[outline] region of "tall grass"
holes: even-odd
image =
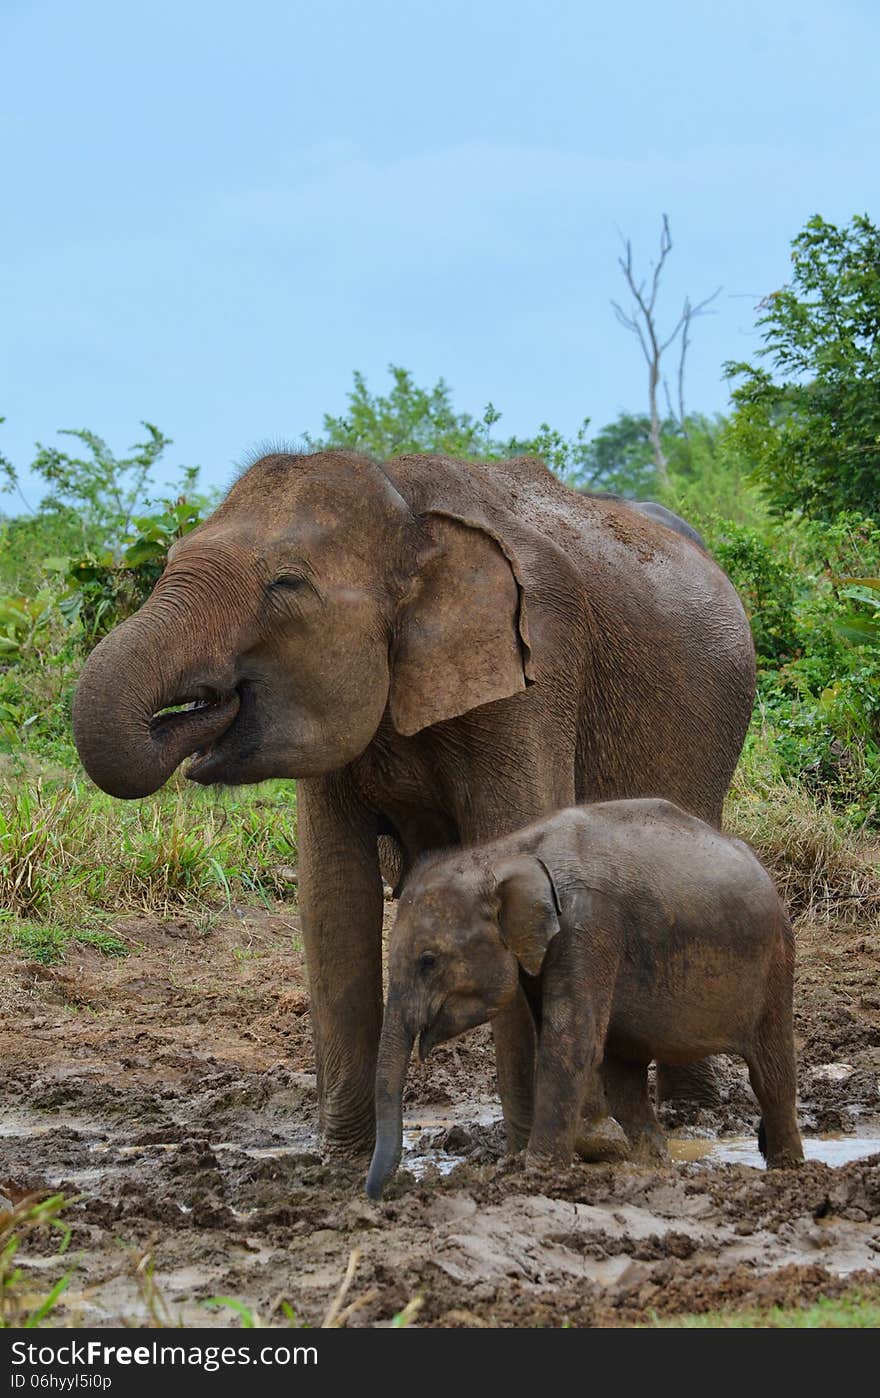
[[[173,908],[231,902],[236,897],[281,892],[284,883],[277,870],[296,859],[295,800],[293,784],[281,783],[219,795],[173,783],[152,798],[136,803],[118,803],[83,781],[38,779],[27,781],[8,779],[0,780],[0,914],[25,919],[51,919],[64,923],[93,914],[143,910],[161,915]]]
[[[880,923],[880,841],[852,827],[832,806],[798,782],[782,781],[775,758],[772,729],[758,723],[753,729],[733,782],[725,810],[725,826],[750,844],[768,868],[792,916],[821,921]]]
[[[81,933],[112,914],[141,911],[162,917],[173,910],[216,908],[239,899],[276,896],[288,890],[288,866],[296,861],[296,804],[294,783],[269,782],[258,787],[216,791],[194,787],[178,777],[152,798],[131,803],[114,801],[83,780],[66,774],[44,775],[0,775],[0,932],[14,919],[28,924],[25,941],[41,923]],[[783,780],[775,754],[772,728],[755,723],[726,804],[726,825],[754,847],[773,875],[794,917],[880,924],[880,842],[851,827],[841,815],[799,783]]]

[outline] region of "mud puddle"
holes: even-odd
[[[503,1128],[497,1101],[485,1100],[473,1103],[456,1113],[421,1113],[404,1117],[403,1150],[400,1167],[418,1179],[435,1170],[441,1175],[447,1175],[457,1166],[463,1163],[474,1151],[475,1132],[485,1132],[487,1138],[500,1138]]]
[[[705,1166],[732,1164],[764,1169],[765,1165],[754,1138],[732,1138],[709,1139],[703,1138],[670,1138],[668,1143],[671,1159],[677,1163],[699,1163]],[[880,1151],[880,1128],[871,1136],[846,1136],[836,1133],[803,1138],[805,1158],[835,1168],[870,1157]]]
[[[6,957],[0,981],[0,1133],[0,1193],[15,1204],[32,1193],[65,1192],[72,1239],[61,1257],[56,1234],[28,1234],[17,1258],[38,1291],[69,1275],[51,1324],[153,1324],[157,1298],[145,1293],[144,1277],[153,1277],[167,1323],[238,1324],[235,1313],[205,1306],[211,1296],[233,1297],[268,1325],[286,1325],[285,1304],[303,1325],[321,1325],[356,1248],[360,1258],[347,1300],[349,1325],[384,1326],[417,1296],[419,1326],[600,1326],[650,1322],[651,1315],[757,1305],[799,1304],[880,1278],[880,942],[875,933],[801,925],[798,930],[799,986],[796,1000],[800,1113],[809,1159],[800,1171],[766,1172],[756,1152],[757,1107],[740,1063],[722,1064],[722,1102],[710,1111],[662,1110],[676,1159],[663,1167],[583,1165],[541,1173],[505,1160],[490,1032],[477,1030],[410,1067],[405,1104],[406,1137],[402,1167],[378,1206],[364,1197],[365,1160],[323,1159],[317,1148],[317,1110],[308,993],[300,954],[291,943],[289,907],[203,928],[184,921],[133,919],[118,925],[131,953],[111,962],[87,949],[57,968]]]

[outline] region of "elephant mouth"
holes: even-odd
[[[241,703],[241,696],[237,690],[222,694],[202,686],[180,695],[151,716],[149,726],[151,739],[158,745],[174,751],[179,762],[189,755],[192,759],[185,770],[186,777],[202,781],[205,770],[215,758],[215,746],[236,719]]]

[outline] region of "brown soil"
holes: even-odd
[[[29,1239],[23,1260],[42,1281],[73,1271],[56,1324],[151,1324],[151,1311],[191,1324],[231,1323],[235,1313],[202,1306],[210,1296],[234,1297],[272,1324],[287,1324],[284,1302],[303,1324],[320,1324],[338,1291],[354,1248],[360,1255],[343,1305],[349,1325],[386,1324],[416,1297],[422,1302],[414,1323],[447,1326],[621,1326],[681,1312],[811,1301],[880,1275],[880,1152],[837,1169],[812,1161],[800,1171],[771,1173],[741,1165],[679,1163],[661,1168],[577,1165],[547,1176],[502,1160],[491,1042],[484,1029],[446,1046],[411,1071],[406,1109],[424,1124],[409,1157],[422,1176],[401,1172],[379,1206],[363,1195],[364,1165],[322,1159],[318,1151],[308,1000],[295,911],[280,903],[274,912],[248,909],[205,930],[188,921],[124,920],[117,929],[133,950],[123,961],[73,947],[65,964],[48,967],[7,957],[0,995],[3,1095],[0,1116],[0,1190],[14,1202],[33,1191],[59,1190],[77,1198],[65,1215],[74,1227],[69,1254],[59,1262],[51,1236]],[[800,926],[797,1026],[803,1130],[880,1136],[880,935],[824,926]],[[667,1111],[667,1125],[679,1135],[754,1135],[758,1114],[740,1064],[728,1063],[722,1109],[687,1120]],[[450,1175],[430,1163],[463,1158]],[[159,1289],[150,1302],[150,1270]]]

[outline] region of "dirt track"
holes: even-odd
[[[847,1133],[878,1153],[834,1169],[813,1160],[801,1172],[768,1173],[748,1166],[680,1160],[664,1169],[578,1165],[547,1178],[502,1163],[490,1041],[485,1029],[441,1049],[423,1066],[413,1063],[408,1092],[410,1161],[422,1176],[400,1173],[380,1206],[363,1196],[363,1167],[322,1161],[317,1153],[308,1003],[294,911],[281,904],[273,914],[251,909],[206,931],[188,922],[128,920],[117,925],[133,954],[117,962],[85,948],[56,968],[7,959],[0,997],[3,1097],[0,1119],[0,1191],[15,1200],[33,1190],[62,1188],[79,1199],[66,1214],[75,1227],[69,1257],[58,1263],[52,1241],[31,1243],[26,1252],[46,1281],[76,1265],[57,1323],[150,1324],[143,1283],[147,1254],[171,1320],[230,1324],[234,1313],[203,1308],[209,1296],[233,1296],[273,1324],[285,1324],[284,1301],[303,1323],[319,1325],[339,1287],[354,1248],[361,1255],[346,1301],[349,1324],[384,1324],[419,1296],[418,1325],[626,1325],[663,1314],[835,1294],[865,1273],[880,1278],[880,937],[824,926],[798,928],[797,1020],[802,1125],[806,1133]],[[667,1120],[677,1135],[754,1137],[757,1111],[740,1065],[729,1063],[723,1107],[686,1128]],[[694,1141],[674,1147],[681,1157],[704,1150]]]

